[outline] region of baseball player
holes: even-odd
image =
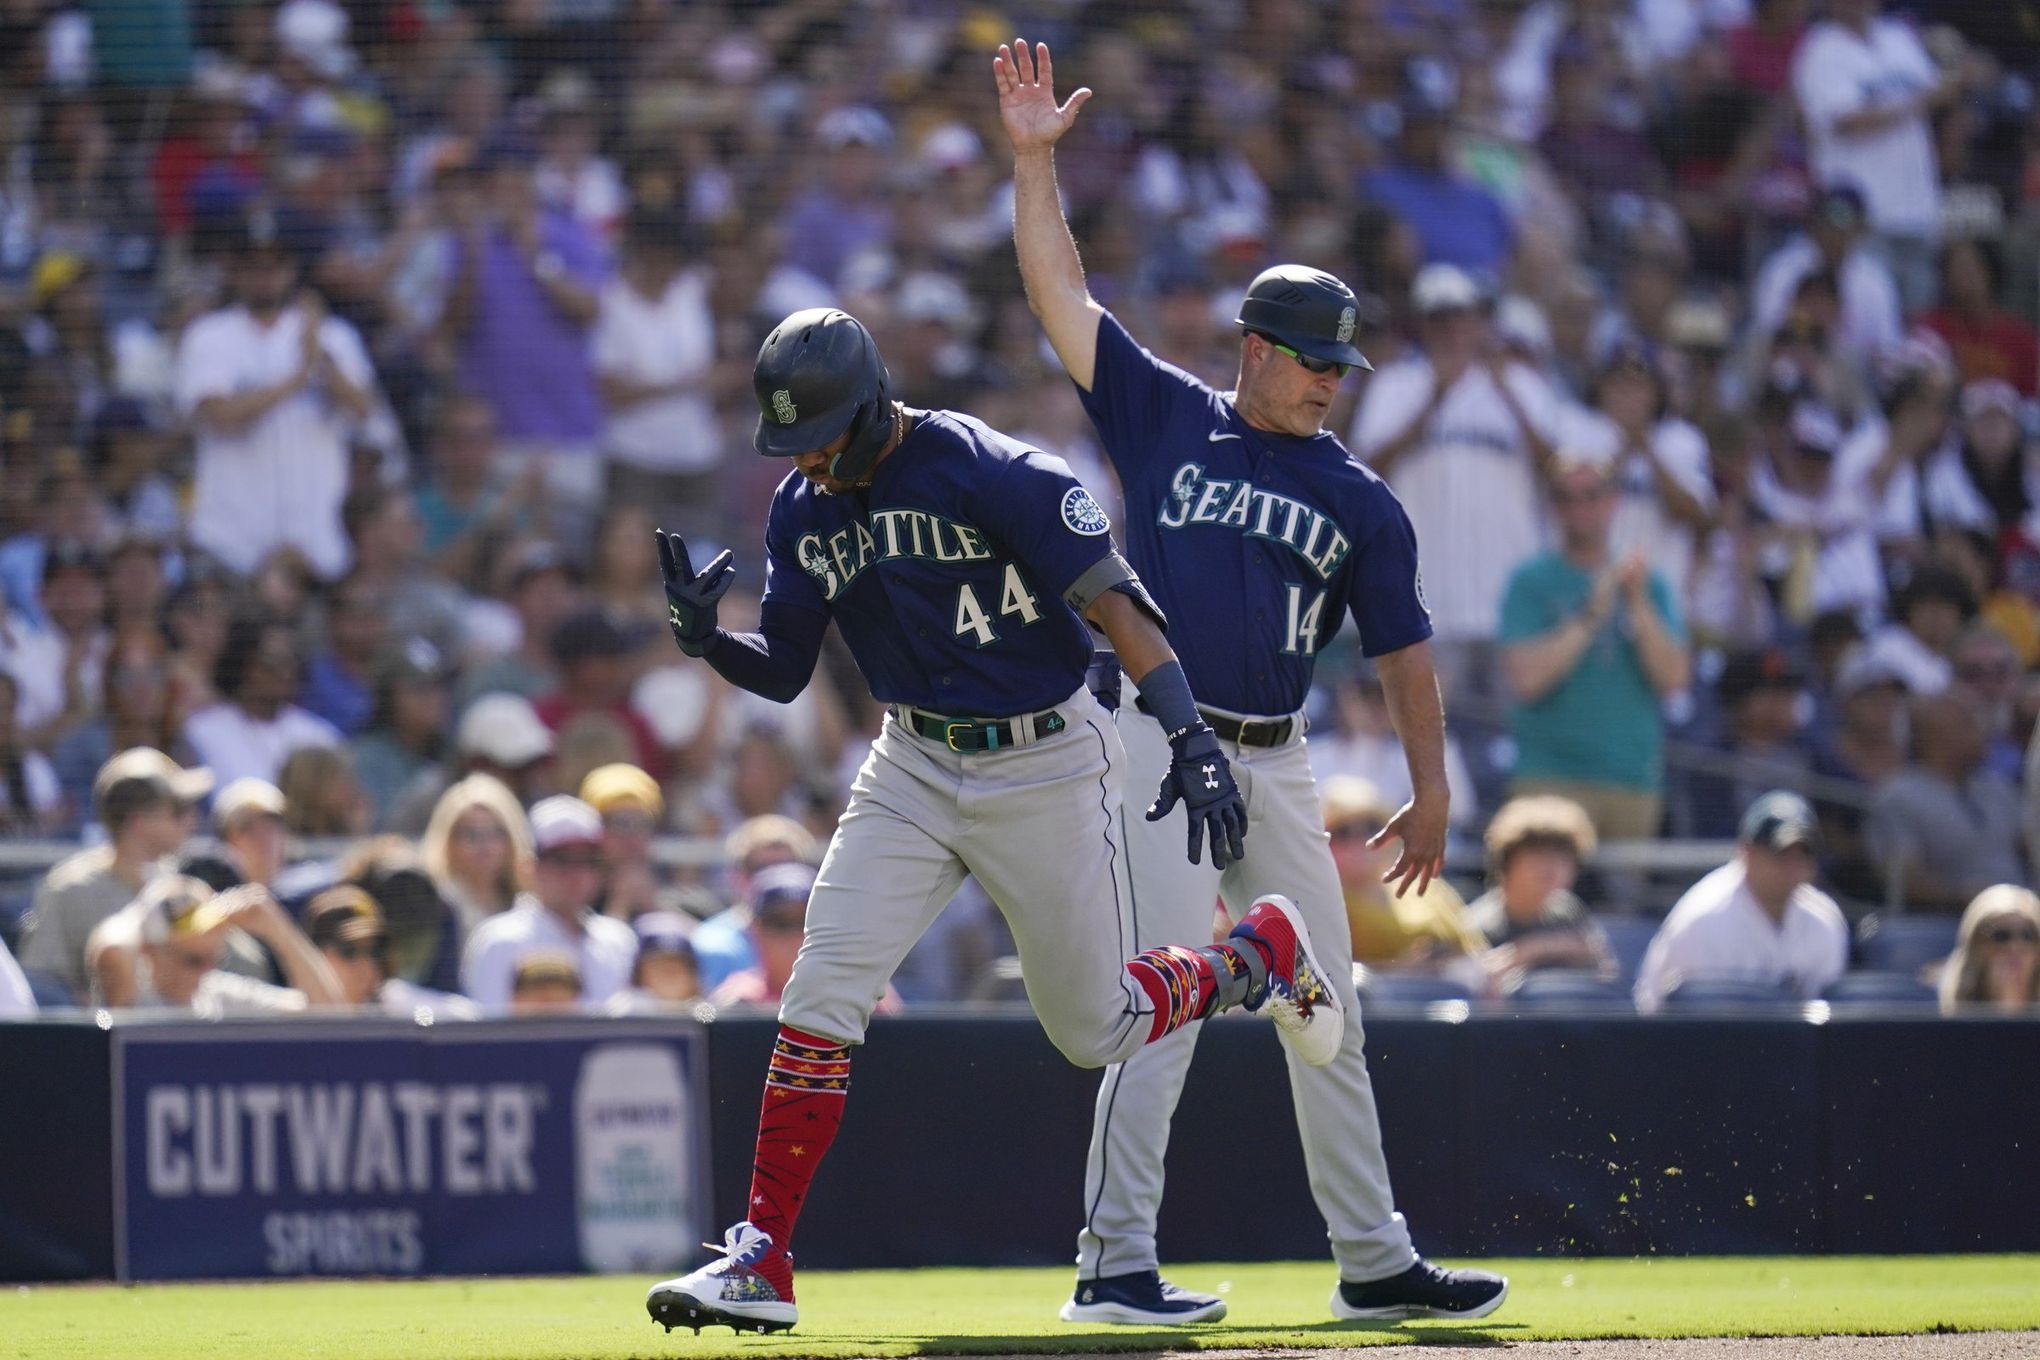
[[[842,1117],[851,1055],[892,972],[969,873],[975,875],[1012,927],[1032,1004],[1056,1047],[1080,1066],[1102,1066],[1221,1008],[1266,1009],[1303,1064],[1330,1061],[1340,1048],[1341,1001],[1314,964],[1303,919],[1278,895],[1256,903],[1224,943],[1199,949],[1163,944],[1124,960],[1119,862],[1124,751],[1084,680],[1098,627],[1159,715],[1169,755],[1150,816],[1165,817],[1180,802],[1196,832],[1188,851],[1226,865],[1241,855],[1245,812],[1217,738],[1199,717],[1182,669],[1163,638],[1163,618],[1110,539],[1105,514],[1064,465],[956,412],[909,409],[893,399],[877,348],[861,324],[840,310],[814,309],[789,315],[764,341],[753,375],[761,412],[754,447],[795,461],[768,510],[766,589],[755,634],[719,629],[716,606],[735,569],[726,550],[697,574],[678,536],[658,536],[675,640],[734,684],[784,702],[805,688],[832,618],[887,715],[820,868],[766,1079],[747,1220],[727,1231],[723,1260],[650,1289],[647,1308],[663,1324],[778,1331],[796,1322],[790,1245],[798,1211]],[[1206,921],[1185,937],[1210,939]]]
[[[1421,889],[1439,869],[1448,827],[1442,708],[1431,662],[1413,530],[1392,493],[1321,427],[1342,377],[1369,364],[1351,342],[1358,309],[1353,293],[1332,275],[1296,265],[1277,266],[1254,279],[1238,314],[1243,334],[1236,391],[1221,393],[1149,354],[1091,296],[1057,196],[1052,151],[1092,92],[1083,88],[1057,106],[1047,45],[1001,47],[993,65],[1003,123],[1015,150],[1016,248],[1028,299],[1081,396],[1125,487],[1127,555],[1179,625],[1174,635],[1202,716],[1222,741],[1255,828],[1251,850],[1229,863],[1191,864],[1166,848],[1184,832],[1168,820],[1120,827],[1129,883],[1127,929],[1134,942],[1192,935],[1218,895],[1236,919],[1276,875],[1288,882],[1346,1008],[1353,1009],[1348,926],[1305,748],[1301,713],[1317,652],[1350,613],[1377,667],[1409,762],[1414,794],[1376,839],[1403,842],[1389,881]],[[1288,1065],[1313,1194],[1327,1221],[1340,1281],[1329,1302],[1337,1318],[1481,1317],[1502,1304],[1507,1281],[1487,1272],[1442,1270],[1417,1255],[1390,1191],[1360,1025],[1351,1023],[1329,1066]],[[1108,1069],[1099,1094],[1088,1166],[1076,1293],[1060,1312],[1064,1320],[1155,1325],[1221,1318],[1225,1303],[1161,1281],[1154,1237],[1169,1126],[1198,1034],[1194,1025]],[[1114,715],[1132,770],[1143,776],[1165,769],[1169,752],[1151,694],[1138,682],[1139,698]]]

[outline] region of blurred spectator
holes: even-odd
[[[359,887],[343,883],[327,890],[311,900],[304,913],[304,932],[336,977],[341,993],[341,1004],[357,1009],[373,1009],[407,1019],[462,1019],[478,1017],[480,1011],[466,998],[419,987],[389,973],[390,940],[382,912],[375,900]]]
[[[2021,533],[2035,502],[2028,469],[2024,402],[2010,383],[1994,377],[1966,383],[1957,400],[1958,421],[1954,435],[1929,453],[1920,472],[1919,507],[1923,530],[1931,536],[1951,531],[1976,533],[1990,540]],[[1989,564],[2014,547],[1991,542],[1984,559]]]
[[[284,796],[277,787],[259,779],[245,778],[232,781],[214,795],[211,813],[218,843],[190,846],[181,860],[181,871],[201,879],[218,892],[244,883],[273,888],[285,864],[288,838]]]
[[[197,573],[174,593],[168,603],[165,630],[172,648],[168,661],[171,713],[180,742],[184,717],[217,701],[214,679],[232,617],[232,596],[217,571]]]
[[[19,686],[12,675],[0,669],[0,835],[35,837],[54,834],[65,821],[64,795],[52,762],[39,751],[26,747],[18,724]]]
[[[1751,476],[1751,503],[1773,527],[1770,536],[1783,560],[1781,571],[1774,557],[1772,575],[1781,577],[1782,611],[1796,622],[1808,621],[1814,614],[1842,610],[1881,611],[1887,593],[1876,534],[1879,506],[1900,463],[1920,446],[1887,439],[1870,426],[1867,437],[1851,437],[1844,448],[1844,433],[1835,412],[1816,400],[1782,400],[1775,420],[1760,415],[1755,429],[1760,444]]]
[[[1666,377],[1649,348],[1634,341],[1623,341],[1611,350],[1597,372],[1589,409],[1569,414],[1564,422],[1563,453],[1569,459],[1605,462],[1616,479],[1619,497],[1611,534],[1615,554],[1639,553],[1665,578],[1675,602],[1683,611],[1690,594],[1696,531],[1709,523],[1716,504],[1706,439],[1697,428],[1671,413],[1671,396]]]
[[[2022,672],[2014,646],[1988,624],[1975,624],[1965,628],[1952,644],[1951,655],[1955,679],[1975,701],[1987,731],[1989,747],[1986,757],[1986,767],[2015,787],[2023,775],[2024,751],[2013,736],[2014,710]]]
[[[555,739],[528,700],[512,693],[483,694],[462,716],[454,737],[458,767],[449,772],[432,772],[408,791],[388,820],[391,829],[407,834],[423,829],[446,785],[458,778],[478,774],[492,777],[507,786],[519,803],[533,803],[553,788]]]
[[[166,1007],[190,1010],[202,1016],[303,1012],[308,1006],[343,1004],[343,992],[329,965],[266,889],[252,884],[217,894],[202,881],[183,875],[163,875],[151,883],[135,903],[135,945],[116,939],[101,942],[92,955],[95,995],[108,1007]],[[288,986],[279,986],[221,968],[228,929],[238,927],[266,947],[278,961]]]
[[[471,932],[461,965],[462,991],[486,1009],[507,1006],[522,963],[534,955],[563,954],[575,965],[581,1002],[602,1005],[628,984],[637,945],[629,926],[591,911],[603,871],[601,819],[592,808],[577,798],[556,795],[532,808],[531,823],[535,860],[533,893],[522,897],[511,910],[485,919]]]
[[[1715,748],[1730,763],[1693,775],[1689,781],[1689,834],[1708,839],[1725,839],[1735,835],[1737,810],[1748,806],[1769,787],[1802,788],[1813,763],[1802,733],[1802,707],[1805,703],[1806,676],[1785,650],[1774,648],[1728,656],[1715,686],[1723,726]]]
[[[698,961],[688,938],[693,923],[687,918],[674,912],[650,911],[637,916],[631,924],[639,942],[630,987],[613,998],[607,1009],[612,1014],[654,1014],[685,1008],[702,999]]]
[[[643,716],[629,703],[630,686],[634,678],[633,659],[646,638],[642,627],[626,627],[606,611],[591,609],[569,617],[553,634],[551,652],[560,669],[560,688],[536,700],[535,711],[548,728],[558,735],[577,716],[597,713],[622,725],[635,750],[634,763],[659,778],[668,764],[665,752]]]
[[[1434,879],[1422,892],[1395,896],[1382,878],[1396,856],[1394,845],[1372,846],[1394,810],[1378,789],[1360,778],[1334,777],[1320,785],[1320,798],[1333,857],[1345,898],[1354,960],[1372,968],[1417,969],[1449,972],[1477,986],[1481,976],[1475,962],[1486,946],[1467,918],[1464,902],[1442,877]]]
[[[716,348],[707,274],[695,264],[701,249],[684,217],[674,211],[641,210],[630,218],[621,268],[602,288],[593,338],[593,360],[609,415],[602,441],[607,463],[606,500],[648,511],[659,525],[689,537],[717,536],[723,529],[717,510],[724,482],[717,476],[723,453],[712,384]]]
[[[414,513],[422,528],[422,548],[437,575],[466,588],[479,587],[481,570],[512,535],[530,530],[545,512],[543,468],[537,461],[528,462],[520,476],[510,477],[497,458],[497,420],[488,402],[478,396],[455,392],[440,405],[433,427],[431,473],[414,491]]]
[[[387,933],[386,970],[391,977],[442,993],[458,988],[461,953],[459,924],[411,843],[398,836],[380,835],[358,843],[334,866],[337,883],[357,885],[372,898],[381,913]]]
[[[745,902],[749,920],[748,929],[755,954],[756,964],[731,974],[709,995],[710,1003],[720,1008],[774,1007],[778,1005],[803,944],[807,909],[816,879],[815,869],[805,864],[793,863],[770,867],[753,878]],[[901,1009],[900,999],[889,982],[876,1006],[877,1014],[895,1014]]]
[[[456,586],[434,573],[423,555],[421,528],[410,497],[379,485],[372,485],[349,494],[343,507],[343,519],[356,555],[355,575],[384,598],[389,634],[396,638],[423,637],[447,655],[457,654],[466,639],[463,618],[468,600]]]
[[[840,283],[846,266],[864,252],[883,250],[892,236],[892,215],[883,190],[886,168],[885,153],[892,147],[893,132],[883,115],[867,106],[845,106],[824,115],[813,132],[819,173],[807,186],[791,195],[782,224],[786,261],[833,291]]]
[[[64,648],[63,699],[60,711],[40,723],[32,734],[35,744],[46,749],[96,716],[102,690],[104,662],[113,638],[106,625],[107,595],[104,566],[97,554],[80,542],[60,541],[52,543],[45,555],[40,601],[52,638]]]
[[[517,961],[509,987],[507,1009],[510,1014],[522,1016],[555,1014],[574,1011],[583,1002],[584,988],[581,972],[571,955],[544,952],[525,955]]]
[[[1867,238],[1867,210],[1862,192],[1853,183],[1837,182],[1822,190],[1810,211],[1805,231],[1795,236],[1766,259],[1753,282],[1750,326],[1766,335],[1783,326],[1802,282],[1811,274],[1826,274],[1835,280],[1840,306],[1837,340],[1861,363],[1871,364],[1903,339],[1903,322],[1899,294],[1890,272]]]
[[[1811,26],[1794,58],[1793,89],[1808,131],[1810,168],[1822,184],[1852,183],[1863,188],[1870,224],[1887,252],[1907,312],[1929,304],[1934,290],[1932,251],[1940,230],[1940,176],[1928,117],[1955,97],[1960,87],[1955,73],[1940,70],[1907,23],[1879,16],[1880,0],[1829,0],[1826,19]]]
[[[1870,842],[1899,886],[1904,904],[1916,910],[1955,912],[1990,884],[2026,881],[2020,846],[2021,804],[2016,787],[1986,766],[1989,748],[1986,718],[1969,692],[1955,689],[1915,699],[1910,707],[1912,762],[1877,793],[1869,819]]]
[[[1956,641],[1977,609],[1976,598],[1958,573],[1931,562],[1918,568],[1894,601],[1892,620],[1874,632],[1869,645],[1877,654],[1902,672],[1910,689],[1919,694],[1939,694],[1954,680],[1952,658]]]
[[[16,1020],[33,1018],[40,1012],[31,984],[8,948],[4,939],[0,939],[0,1019]]]
[[[52,750],[51,761],[67,807],[67,827],[77,827],[93,816],[92,786],[99,770],[116,752],[143,745],[184,756],[180,719],[173,709],[169,666],[160,639],[150,634],[133,635],[117,640],[105,660],[99,716],[67,734]]]
[[[599,237],[607,238],[620,223],[628,195],[614,164],[600,153],[597,90],[584,72],[560,69],[547,78],[538,94],[539,142],[535,181],[540,198],[549,205],[565,211]]]
[[[508,910],[529,882],[533,855],[529,822],[513,794],[501,781],[487,774],[471,774],[449,787],[437,800],[421,842],[421,857],[439,892],[456,916],[463,942],[485,918]]]
[[[109,402],[99,414],[95,428],[91,472],[104,495],[107,514],[116,539],[106,547],[110,556],[118,550],[117,544],[134,543],[157,547],[180,536],[183,525],[176,485],[165,470],[165,460],[177,442],[156,424],[148,409],[137,399],[121,397]]]
[[[1459,711],[1465,698],[1490,696],[1497,611],[1511,568],[1536,551],[1541,538],[1539,482],[1551,458],[1557,399],[1533,369],[1492,356],[1485,303],[1475,282],[1457,266],[1433,265],[1419,273],[1412,295],[1424,351],[1376,373],[1364,388],[1350,442],[1357,455],[1389,481],[1411,517],[1418,541],[1435,634],[1432,644],[1448,705]],[[1469,485],[1484,488],[1478,497],[1464,494]]]
[[[471,666],[460,687],[460,704],[464,711],[481,696],[501,692],[532,700],[553,691],[559,683],[559,668],[550,649],[553,637],[575,606],[574,573],[556,547],[545,541],[529,540],[508,554],[503,595],[518,620],[519,632],[515,649]]]
[[[222,701],[190,715],[182,734],[196,756],[224,780],[252,777],[282,784],[282,765],[293,752],[309,746],[339,746],[344,739],[332,725],[292,702],[300,687],[301,659],[294,629],[284,621],[259,614],[243,614],[231,623],[213,677]]]
[[[299,293],[298,266],[272,225],[256,218],[232,245],[234,304],[193,321],[178,345],[176,390],[179,407],[195,428],[196,468],[189,533],[193,542],[241,574],[253,574],[274,551],[298,552],[325,580],[340,576],[349,559],[339,513],[348,484],[348,435],[370,414],[375,380],[370,360],[354,327],[327,313],[317,294]]]
[[[1919,321],[1946,341],[1965,384],[1993,380],[2006,383],[2027,398],[2034,396],[2040,377],[2040,334],[2016,312],[2002,305],[2005,269],[1995,244],[1979,239],[1957,239],[1943,246],[1940,265],[1940,306],[1924,313]]]
[[[1662,697],[1684,688],[1690,674],[1682,622],[1665,579],[1636,554],[1614,560],[1609,541],[1616,500],[1615,484],[1604,466],[1568,462],[1554,475],[1552,496],[1563,546],[1522,563],[1508,581],[1498,637],[1505,673],[1516,701],[1510,725],[1518,746],[1512,793],[1557,793],[1584,806],[1600,834],[1613,840],[1654,837],[1662,812]]]
[[[1362,176],[1361,191],[1368,198],[1389,208],[1416,231],[1427,263],[1453,265],[1494,280],[1504,274],[1514,242],[1514,230],[1499,200],[1452,163],[1450,140],[1458,108],[1457,94],[1448,81],[1413,87],[1402,100],[1400,132],[1391,164]]]
[[[590,771],[579,784],[579,797],[599,813],[603,826],[605,881],[595,907],[599,913],[627,921],[661,906],[662,875],[651,859],[651,841],[664,816],[664,800],[656,782],[642,770],[630,764],[609,764]]]
[[[315,745],[298,748],[285,759],[276,781],[285,798],[287,828],[295,835],[305,837],[351,837],[363,834],[369,829],[371,809],[344,747]]]
[[[1638,1010],[1648,1015],[1662,1009],[1668,996],[1685,983],[1746,982],[1776,989],[1780,998],[1813,999],[1845,971],[1848,953],[1848,925],[1832,899],[1813,884],[1818,834],[1812,808],[1796,794],[1774,790],[1753,802],[1743,815],[1736,859],[1705,876],[1681,897],[1648,947],[1633,992]]]
[[[600,242],[569,213],[542,201],[535,182],[532,149],[506,140],[491,151],[487,196],[470,219],[460,222],[459,258],[453,292],[447,306],[448,324],[460,340],[460,372],[465,385],[493,405],[503,439],[499,459],[514,478],[531,462],[540,463],[558,511],[590,515],[600,495],[600,466],[595,448],[602,424],[601,404],[589,355],[589,333],[597,314],[597,292],[608,272]]]
[[[704,990],[712,992],[728,975],[754,965],[755,954],[748,927],[748,908],[744,905],[754,879],[771,866],[789,863],[820,864],[821,847],[812,833],[795,820],[775,813],[746,819],[725,837],[723,852],[730,873],[729,898],[735,905],[703,921],[691,938],[699,962]]]
[[[1612,976],[1615,966],[1604,934],[1573,890],[1582,863],[1594,853],[1597,841],[1592,823],[1580,805],[1561,797],[1516,798],[1497,811],[1484,836],[1492,887],[1467,906],[1467,921],[1490,947],[1483,961],[1491,976],[1501,979],[1542,968],[1589,969]]]
[[[635,638],[639,649],[648,650],[656,661],[667,662],[673,654],[666,646],[669,605],[665,595],[657,557],[654,517],[643,503],[619,502],[610,505],[599,519],[587,584],[589,602]]]
[[[1820,805],[1821,826],[1834,888],[1842,897],[1875,902],[1884,896],[1883,874],[1864,836],[1865,806],[1870,792],[1885,785],[1902,771],[1907,760],[1906,706],[1910,691],[1902,672],[1887,659],[1859,643],[1847,653],[1833,686],[1836,721],[1815,747],[1812,769],[1819,776],[1857,786],[1859,802],[1840,803],[1823,799]]]
[[[433,643],[415,636],[384,657],[377,671],[374,711],[366,730],[349,744],[356,774],[374,809],[374,825],[385,827],[401,796],[438,765],[447,728],[449,670]]]
[[[308,661],[297,699],[302,708],[327,722],[343,736],[354,737],[366,729],[375,710],[375,665],[386,648],[390,627],[390,603],[382,587],[355,570],[334,585],[328,597],[323,634],[327,645]]]
[[[122,751],[102,766],[93,784],[93,808],[108,837],[108,844],[81,851],[56,865],[38,886],[21,941],[21,966],[50,974],[78,998],[86,997],[85,946],[92,931],[105,919],[129,903],[160,870],[160,861],[177,850],[191,832],[194,805],[212,790],[214,775],[206,769],[186,770],[156,749],[138,748]]]
[[[1307,748],[1312,772],[1320,784],[1335,776],[1351,776],[1367,781],[1394,807],[1410,801],[1411,791],[1407,762],[1399,739],[1395,734],[1379,679],[1371,667],[1361,666],[1340,677],[1333,694],[1336,727],[1311,738]],[[1446,737],[1446,776],[1451,802],[1450,821],[1455,828],[1473,824],[1481,810],[1459,741],[1449,731]]]
[[[1944,1014],[1959,1014],[1976,1008],[2016,1014],[2040,1007],[2040,898],[2024,887],[2000,883],[1978,893],[1965,908],[1958,929],[1956,949],[1943,966],[1940,982],[1940,1007]]]

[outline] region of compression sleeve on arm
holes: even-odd
[[[718,674],[741,688],[778,703],[790,703],[806,687],[816,664],[828,621],[828,614],[768,601],[760,608],[760,630],[755,633],[735,633],[719,628],[702,656]]]
[[[1202,722],[1180,661],[1171,659],[1156,666],[1136,682],[1145,706],[1172,739],[1181,732]]]

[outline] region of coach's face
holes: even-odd
[[[1317,374],[1259,334],[1248,334],[1243,338],[1238,403],[1241,414],[1253,427],[1301,438],[1313,437],[1321,431],[1344,373],[1337,367]]]

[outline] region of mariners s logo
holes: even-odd
[[[1110,521],[1104,510],[1083,486],[1073,486],[1065,493],[1061,503],[1061,516],[1066,525],[1076,533],[1089,536],[1102,535],[1110,529]]]
[[[797,412],[789,391],[785,389],[778,389],[773,392],[771,400],[775,417],[782,425],[791,425],[796,422]]]
[[[1353,339],[1357,321],[1357,309],[1351,305],[1342,309],[1338,322],[1336,336],[1338,344],[1347,344]]]

